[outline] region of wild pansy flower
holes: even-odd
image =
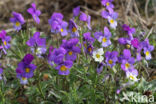
[[[11,39],[11,37],[10,36],[6,36],[6,32],[7,31],[3,30],[0,32],[0,39],[2,40],[3,44],[2,46],[1,46],[5,54],[7,54],[6,49],[9,49],[10,48],[10,44],[9,43]]]
[[[119,44],[125,45],[126,43],[127,45],[127,38],[122,37],[118,39]]]
[[[121,67],[124,71],[128,71],[129,69],[133,69],[134,68],[133,64],[135,63],[135,60],[132,56],[131,58],[131,54],[130,50],[126,49],[124,49],[123,52],[123,56],[119,57],[121,58],[119,59],[122,64],[121,63]]]
[[[140,43],[139,44],[139,40],[137,38],[133,38],[135,39],[131,40],[131,44],[134,48],[138,48]]]
[[[54,68],[58,70],[58,74],[61,75],[69,75],[70,71],[68,70],[72,67],[73,63],[73,62],[69,60],[65,60],[67,61],[64,61],[56,66],[56,67]]]
[[[49,63],[52,67],[55,62],[55,64],[59,64],[63,62],[64,61],[64,57],[67,51],[62,47],[61,47],[57,49],[56,48],[54,49],[53,50],[49,55],[48,60]],[[53,62],[54,62],[54,63],[53,64]]]
[[[94,51],[93,52],[93,56],[94,60],[98,62],[102,62],[104,59],[104,57],[102,56],[104,53],[103,48],[99,48],[101,49],[98,49]]]
[[[112,3],[113,0],[102,0],[101,2],[103,6],[105,6],[108,11],[111,12],[113,11],[114,5]]]
[[[138,73],[139,72],[135,69],[132,69],[126,72],[127,79],[128,78],[133,81],[137,82],[139,79],[137,79]]]
[[[91,33],[89,32],[87,32],[83,34],[83,40],[84,42],[83,43],[85,52],[90,55],[93,53],[93,49],[94,49],[93,45],[92,45],[94,42],[95,41],[93,37],[91,37]]]
[[[97,31],[99,32],[95,32],[94,34],[94,38],[98,40],[100,36],[103,36],[103,32],[99,31],[101,32]]]
[[[109,24],[110,22],[110,27],[114,29],[116,29],[117,25],[117,21],[112,17],[109,16],[108,19]]]
[[[150,60],[152,57],[150,52],[154,50],[154,46],[153,46],[149,44],[149,40],[147,38],[146,40],[142,42],[142,45],[144,52],[146,60]]]
[[[77,6],[77,7],[73,9],[73,17],[75,17],[79,15],[80,13],[80,6]]]
[[[127,25],[125,23],[122,27],[124,31],[126,31],[128,34],[130,39],[132,40],[133,39],[133,35],[136,31],[135,28],[131,28]]]
[[[67,61],[68,60],[75,61],[77,57],[77,54],[80,53],[80,48],[77,46],[79,42],[79,39],[75,38],[73,38],[69,40],[63,40],[62,43],[61,47],[63,47],[67,52],[65,57]]]
[[[50,23],[51,29],[52,34],[53,33],[57,33],[61,27],[60,28],[60,24],[63,20],[61,19],[63,19],[63,15],[60,13],[53,13],[51,17],[48,21],[49,25]]]
[[[33,64],[30,63],[32,62],[34,58],[33,55],[29,54],[26,54],[21,62],[19,63],[17,69],[16,67],[17,78],[21,79],[20,80],[20,83],[23,84],[27,84],[28,80],[27,82],[27,79],[33,77],[34,70],[36,69],[36,66]]]
[[[115,65],[118,60],[118,56],[117,58],[118,54],[118,52],[116,51],[111,51],[113,52],[107,51],[105,54],[105,56],[106,60],[105,60],[108,66],[112,67],[111,68]]]
[[[91,33],[89,32],[87,32],[83,34],[83,40],[89,42],[89,43],[93,43],[94,42],[94,38],[92,36],[91,38]]]
[[[135,28],[131,28],[127,25],[125,24],[122,26],[123,30],[127,32],[129,37],[125,37],[127,38],[123,37],[119,38],[118,41],[119,43],[127,46],[127,48],[130,48],[132,45],[134,48],[138,48],[140,45],[140,43],[138,39],[133,37],[133,35],[135,32]]]
[[[25,21],[22,15],[22,14],[14,12],[12,12],[12,15],[15,17],[10,18],[10,20],[14,25],[15,30],[19,31],[19,29],[20,31],[22,26],[25,22]]]
[[[101,16],[106,19],[110,18],[109,17],[113,18],[113,20],[116,20],[118,17],[118,13],[114,11],[111,13],[110,13],[105,10],[104,9],[101,13]]]
[[[107,27],[104,27],[104,34],[98,38],[98,41],[101,42],[103,47],[107,47],[107,46],[111,45],[110,36],[111,38],[111,33]]]
[[[66,36],[68,33],[66,27],[67,29],[68,23],[62,20],[63,19],[63,15],[60,13],[53,13],[53,14],[49,20],[48,21],[51,26],[51,32],[54,33],[61,33],[62,36]]]
[[[41,13],[41,11],[36,9],[36,5],[37,4],[33,3],[30,5],[33,6],[26,11],[31,14],[35,22],[38,24],[40,23],[40,21],[39,17]]]
[[[91,43],[86,47],[85,48],[85,52],[90,55],[92,55],[93,51],[94,48],[92,44]]]
[[[116,29],[117,25],[117,21],[116,20],[118,16],[118,13],[114,12],[113,7],[114,9],[114,5],[112,3],[113,0],[103,0],[101,1],[102,5],[103,5],[107,8],[101,12],[101,16],[106,19],[108,19],[109,24],[110,22],[110,27],[114,29]],[[108,10],[108,11],[107,12],[107,10]]]
[[[86,14],[82,12],[81,11],[80,18],[79,16],[80,21],[86,22],[87,24],[88,29],[91,30],[91,25],[90,27],[91,23],[91,16]]]
[[[101,16],[106,19],[109,17],[107,16],[110,16],[109,12],[108,12],[105,10],[104,9],[101,13]]]
[[[139,52],[137,52],[136,55],[136,60],[139,61],[142,59],[141,53]]]
[[[78,27],[75,22],[71,19],[69,22],[69,31],[71,34],[72,39],[74,37],[79,37]]]
[[[130,37],[125,37],[127,38],[123,37],[119,38],[118,41],[120,44],[125,45],[126,45],[127,48],[130,48],[132,46],[137,49],[138,48],[140,47],[140,43],[138,38],[133,38],[133,35],[130,39]]]
[[[37,56],[40,57],[41,57],[41,55],[46,53],[46,39],[44,38],[40,38],[40,32],[35,32],[33,36],[33,37],[30,38],[26,43],[27,45],[31,47],[31,50],[34,54],[35,52]]]
[[[63,20],[60,26],[62,28],[59,29],[59,33],[60,32],[62,36],[66,36],[68,33],[67,29],[66,29],[68,25],[68,23],[64,21]]]
[[[104,63],[100,63],[97,68],[96,70],[99,75],[102,71],[104,69],[102,68],[106,65]]]
[[[3,70],[4,69],[0,68],[0,80],[2,80],[2,76]],[[0,65],[1,67],[1,63]]]

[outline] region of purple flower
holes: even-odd
[[[88,15],[82,12],[81,13],[80,18],[79,16],[80,21],[86,22],[87,24],[88,29],[91,30],[91,25],[90,27],[91,20],[91,16],[90,15],[86,16]]]
[[[31,54],[28,54],[24,56],[23,60],[19,63],[17,69],[16,67],[17,78],[21,79],[20,80],[21,84],[26,84],[27,82],[27,78],[29,78],[33,77],[33,73],[36,68],[37,67],[33,64],[30,63],[32,62],[34,58]]]
[[[142,59],[141,53],[139,52],[137,52],[136,55],[136,60],[139,61]]]
[[[104,9],[101,13],[101,16],[106,19],[109,17],[107,16],[110,16],[109,12],[108,12],[105,10]]]
[[[128,77],[129,79],[134,81],[138,81],[140,79],[137,79],[138,73],[139,72],[135,69],[130,69],[130,70],[126,72],[127,79]]]
[[[12,15],[15,17],[10,18],[10,20],[14,25],[15,30],[19,31],[19,29],[20,31],[22,26],[25,22],[25,21],[22,15],[22,14],[14,12],[12,12]]]
[[[68,25],[69,24],[61,19],[63,19],[63,15],[60,13],[52,13],[54,14],[50,17],[52,18],[48,20],[48,21],[51,26],[51,32],[54,33],[61,33],[62,36],[66,36],[68,33],[66,29]]]
[[[150,60],[152,57],[150,52],[154,50],[154,46],[149,46],[148,48],[146,47],[144,48],[144,52],[146,60]]]
[[[108,11],[111,12],[113,11],[114,6],[111,2],[114,0],[102,0],[101,2],[103,6],[105,6]]]
[[[119,60],[122,64],[121,63],[121,67],[124,71],[128,71],[129,69],[133,69],[134,68],[133,64],[135,63],[135,60],[132,56],[131,58],[131,54],[130,50],[126,49],[124,49],[123,52],[123,56],[121,56]]]
[[[102,71],[105,64],[104,63],[100,63],[97,68],[96,70],[99,75]]]
[[[133,38],[135,39],[131,40],[131,45],[136,48],[140,47],[139,46],[139,40],[137,38]]]
[[[37,56],[41,57],[41,55],[46,53],[46,39],[44,38],[40,38],[40,32],[35,32],[33,36],[34,37],[32,37],[25,43],[32,48],[31,49],[32,52],[37,54]]]
[[[85,52],[90,55],[92,55],[93,51],[94,48],[92,44],[91,43],[86,47],[85,48]]]
[[[111,12],[111,13],[106,10],[104,10],[101,12],[101,16],[106,19],[108,19],[110,17],[114,20],[116,20],[118,16],[118,13],[114,11]]]
[[[62,43],[61,47],[62,47],[67,51],[66,55],[65,59],[66,57],[66,61],[67,60],[75,61],[77,57],[77,54],[80,53],[80,48],[77,46],[76,46],[79,42],[80,41],[76,38],[73,38],[69,40],[63,40]]]
[[[116,92],[118,94],[122,91],[119,89],[117,89]]]
[[[103,36],[103,32],[95,32],[94,34],[94,38],[98,40],[100,36]]]
[[[109,16],[108,19],[109,24],[110,22],[110,27],[114,29],[116,29],[117,25],[117,21],[112,17]]]
[[[77,7],[73,9],[73,17],[75,17],[79,15],[80,13],[80,6],[77,6]]]
[[[60,26],[61,27],[59,31],[60,32],[62,36],[66,36],[68,33],[67,29],[66,29],[68,25],[68,23],[64,21],[63,20]]]
[[[127,38],[122,38],[124,37],[118,39],[118,41],[119,43],[123,45],[127,44]]]
[[[68,70],[72,67],[73,63],[73,62],[68,60],[63,62],[59,64],[57,64],[59,65],[54,68],[58,70],[58,74],[61,75],[69,75],[70,71]]]
[[[59,64],[63,62],[64,61],[64,57],[66,53],[66,50],[62,47],[61,47],[57,49],[55,48],[52,53],[49,54],[48,61],[50,65],[53,65],[53,61],[55,64]]]
[[[104,27],[104,34],[98,38],[98,41],[101,42],[103,47],[107,47],[107,46],[111,45],[110,36],[111,38],[111,33],[107,27]]]
[[[71,19],[69,22],[69,31],[71,34],[72,39],[74,37],[79,37],[78,27],[77,26],[75,22]]]
[[[153,46],[149,44],[149,40],[147,39],[140,44],[142,44],[142,48],[143,48],[146,60],[150,60],[152,57],[150,52],[154,50],[154,46]]]
[[[126,31],[128,34],[130,39],[133,39],[133,35],[136,31],[135,32],[135,28],[131,28],[127,25],[125,23],[122,27],[124,31]]]
[[[1,76],[3,72],[3,70],[4,69],[0,68],[0,80],[2,80],[2,76]],[[1,63],[0,65],[1,67]]]
[[[118,52],[116,51],[111,51],[113,52],[107,51],[105,54],[106,60],[105,60],[108,66],[112,67],[111,68],[115,65],[118,60],[118,56],[117,58],[118,54]]]
[[[92,36],[91,38],[91,33],[89,32],[87,32],[83,34],[83,40],[88,42],[93,43],[94,42],[94,38]]]
[[[0,33],[0,39],[2,40],[3,44],[1,47],[5,54],[7,54],[6,49],[9,49],[10,48],[10,44],[9,43],[11,39],[11,37],[10,36],[6,36],[6,31],[4,30],[3,29]]]
[[[36,8],[36,4],[34,3],[31,4],[32,7],[27,10],[27,12],[31,14],[33,17],[34,21],[38,24],[40,23],[40,21],[39,17],[41,13],[39,9],[38,11]]]
[[[89,32],[85,33],[83,35],[83,41],[85,42],[83,42],[85,54],[86,53],[90,55],[92,55],[94,47],[93,46],[94,41],[95,41],[93,37],[91,37],[91,33]]]

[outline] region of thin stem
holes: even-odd
[[[37,79],[38,83],[37,87],[44,100],[45,100],[45,97],[42,90],[40,82],[39,70],[41,66],[40,65],[37,71]]]
[[[2,100],[2,104],[5,104],[5,100],[4,95],[2,91],[2,87],[1,89],[3,81],[1,84],[0,91],[0,95]]]

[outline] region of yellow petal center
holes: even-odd
[[[105,4],[108,6],[111,4],[108,2]]]
[[[30,72],[30,68],[26,68],[25,70],[27,74],[28,73]]]
[[[5,44],[3,45],[7,45],[7,42],[6,41],[2,42]]]
[[[88,51],[91,52],[92,50],[91,46],[89,49],[88,47]]]
[[[148,51],[146,51],[145,55],[146,53],[146,56],[149,56],[150,52]]]
[[[16,22],[15,24],[18,28],[20,26],[20,22]]]
[[[71,55],[74,53],[71,51],[69,51],[68,54]]]
[[[114,22],[113,18],[112,20],[111,18],[110,23],[113,24]]]
[[[130,64],[128,63],[125,64],[126,69],[128,69],[130,66]]]
[[[22,77],[22,80],[26,80],[28,78]]]
[[[61,32],[63,32],[64,31],[61,27]]]
[[[104,38],[101,40],[105,43],[107,40],[108,39]]]
[[[72,32],[76,32],[77,28],[76,30],[76,27],[73,27],[72,30]]]
[[[99,58],[100,58],[100,54],[96,54],[96,57]]]
[[[64,66],[61,66],[60,70],[62,71],[66,71],[67,70],[66,66],[62,65]]]
[[[125,46],[128,48],[132,47],[128,44]]]
[[[110,58],[109,63],[110,64],[114,63],[113,62]]]
[[[136,79],[135,78],[135,77],[131,75],[128,77],[132,80]]]

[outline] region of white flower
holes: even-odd
[[[133,81],[137,82],[139,79],[138,80],[136,75],[131,73],[132,72],[126,72],[126,74],[127,78],[128,78]]]
[[[117,21],[110,17],[108,17],[108,22],[109,20],[110,26],[111,28],[116,29],[117,25]]]
[[[24,85],[28,83],[28,82],[27,78],[23,77],[20,79],[20,83]]]
[[[145,55],[146,60],[150,60],[152,57],[150,52],[148,50],[147,52],[146,50]]]
[[[104,54],[103,48],[101,48],[95,51],[93,51],[93,58],[96,60],[94,61],[101,62],[102,62],[104,58],[102,55]]]

